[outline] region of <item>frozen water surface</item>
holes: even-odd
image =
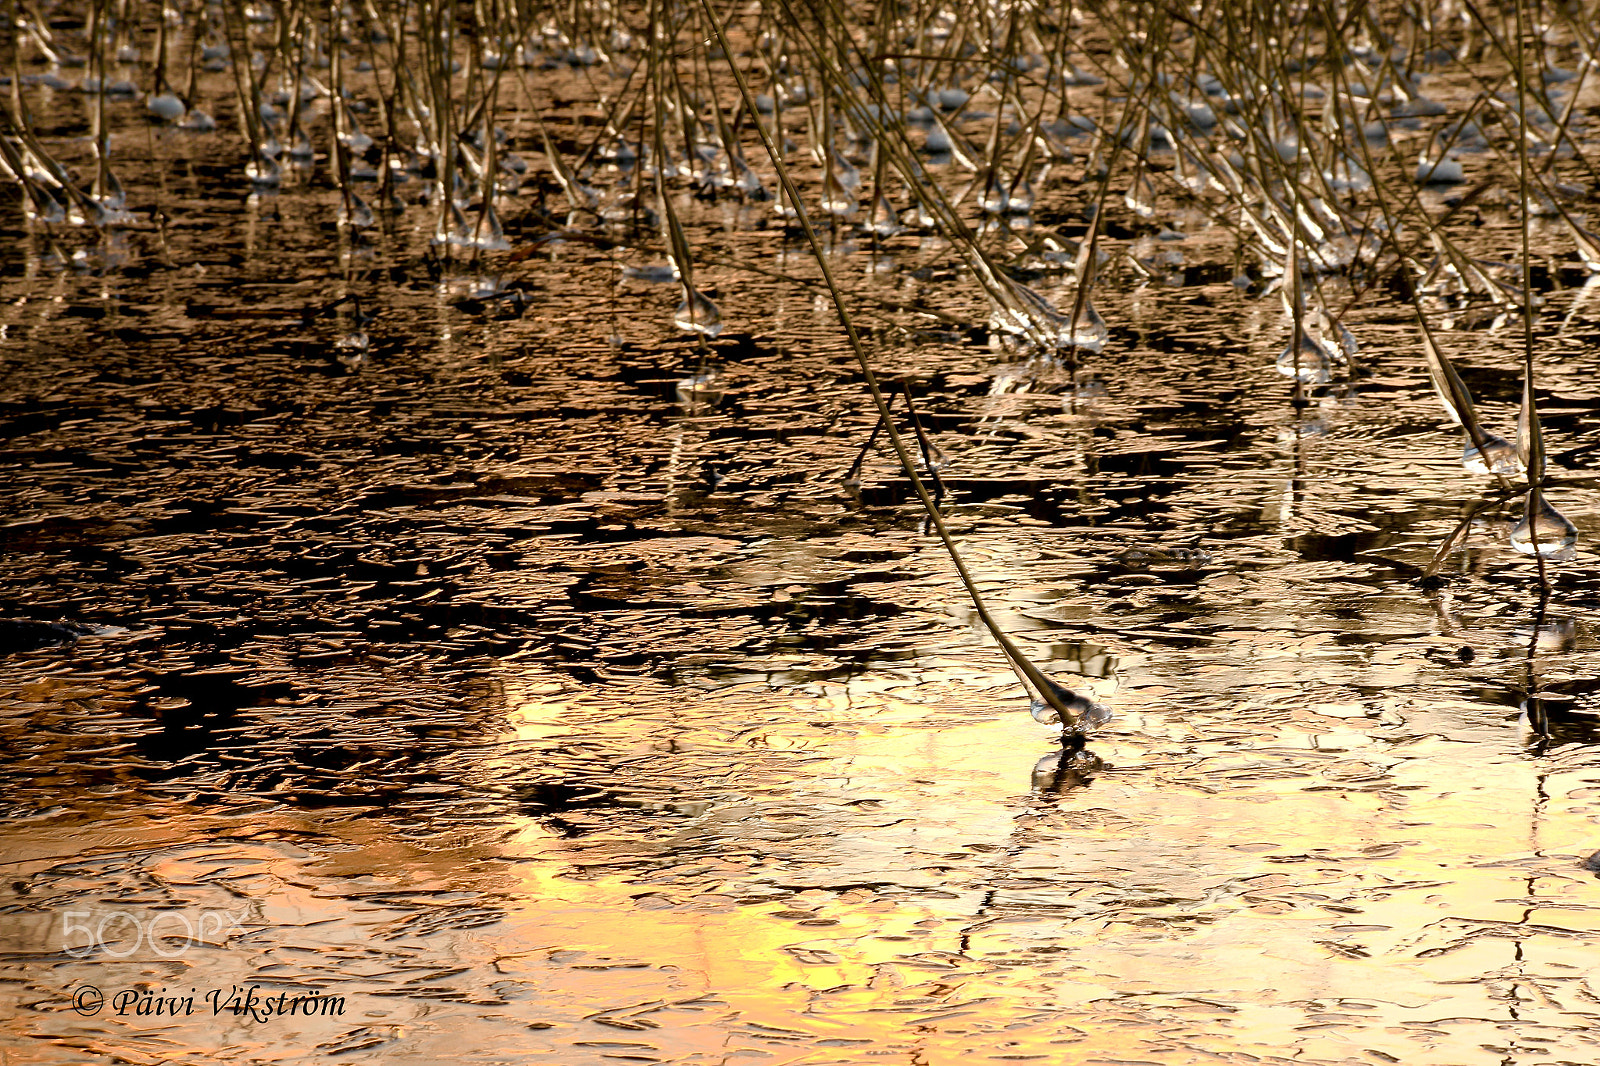
[[[1232,283],[1229,236],[1190,219],[1183,268],[1157,286],[1112,265],[1094,287],[1109,338],[1075,364],[989,345],[983,299],[943,242],[924,233],[831,246],[882,378],[913,394],[961,549],[1002,624],[1057,682],[1112,711],[1079,751],[1034,721],[887,451],[875,444],[855,486],[843,481],[876,419],[807,256],[766,206],[680,200],[721,332],[686,337],[671,325],[682,286],[658,284],[660,246],[614,247],[502,208],[509,253],[430,253],[436,211],[414,204],[359,231],[334,225],[340,198],[283,163],[279,190],[254,189],[192,132],[161,125],[133,133],[156,163],[119,148],[131,212],[160,172],[165,218],[66,246],[8,199],[0,292],[4,645],[0,666],[0,1057],[9,1062],[685,1063],[1232,1062],[1492,1064],[1595,1061],[1600,849],[1594,483],[1596,321],[1588,290],[1548,288],[1539,392],[1560,507],[1579,535],[1541,605],[1534,561],[1507,543],[1520,501],[1466,514],[1495,491],[1461,471],[1459,437],[1438,410],[1407,309],[1373,300],[1342,318],[1361,339],[1361,371],[1331,384],[1285,382],[1275,364],[1290,335],[1275,298]],[[1441,334],[1490,428],[1515,424],[1519,329],[1466,329]],[[192,1017],[73,1010],[84,987],[197,998]],[[212,1013],[205,993],[239,988],[340,1005],[264,1019]],[[1041,183],[1033,210],[1041,225],[1064,227],[1066,191]],[[1421,576],[1462,519],[1467,533],[1432,581]],[[1065,314],[1071,286],[1040,285]]]

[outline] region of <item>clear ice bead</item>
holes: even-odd
[[[1490,474],[1515,475],[1520,468],[1514,444],[1494,434],[1484,433],[1485,450],[1481,451],[1473,442],[1469,434],[1464,442],[1461,463],[1467,471],[1477,474]]]
[[[1577,538],[1577,531],[1573,523],[1547,502],[1539,488],[1529,490],[1526,498],[1523,517],[1510,533],[1510,542],[1513,549],[1523,554],[1559,560],[1571,557]]]
[[[677,327],[687,332],[702,334],[708,338],[714,338],[719,335],[723,328],[720,311],[714,302],[697,290],[690,289],[674,313],[673,322]]]

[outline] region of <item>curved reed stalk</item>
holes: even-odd
[[[1022,683],[1059,714],[1061,722],[1071,730],[1079,724],[1079,712],[1061,690],[1028,659],[992,617],[961,556],[933,498],[916,471],[916,463],[895,425],[850,313],[834,277],[824,249],[797,188],[769,131],[757,124],[767,154],[795,208],[799,222],[818,265],[889,440],[897,456],[972,601],[978,618],[999,644]],[[722,25],[706,0],[699,0],[709,32],[723,49],[745,105],[755,110],[754,96],[727,43]]]

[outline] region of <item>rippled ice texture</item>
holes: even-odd
[[[885,379],[908,381],[943,466],[949,520],[1000,620],[1054,677],[1116,712],[1076,760],[1034,722],[884,451],[870,451],[857,494],[842,481],[875,419],[828,310],[807,290],[729,264],[815,276],[796,246],[740,210],[686,203],[726,330],[707,346],[673,335],[678,288],[623,278],[661,256],[556,242],[532,258],[426,267],[426,211],[352,238],[329,231],[335,197],[316,188],[228,200],[202,146],[158,129],[173,226],[115,234],[75,270],[7,206],[1,392],[5,618],[76,624],[70,634],[10,628],[0,671],[1,1048],[6,1062],[678,1062],[1593,1062],[1600,886],[1582,860],[1599,847],[1593,490],[1594,314],[1583,291],[1552,294],[1570,339],[1543,372],[1550,453],[1579,479],[1549,495],[1581,532],[1539,623],[1530,563],[1504,544],[1516,511],[1486,512],[1434,587],[1413,581],[1478,492],[1433,399],[1404,316],[1389,307],[1355,322],[1372,375],[1315,391],[1298,412],[1273,362],[1287,338],[1275,306],[1209,268],[1162,289],[1110,273],[1095,294],[1113,333],[1104,353],[1078,368],[1006,358],[972,332],[889,309],[916,300],[972,324],[988,313],[937,242],[837,252]],[[1516,330],[1466,336],[1457,354],[1489,425],[1512,424]],[[336,1016],[211,1017],[204,993],[256,985],[262,993],[343,996]],[[195,1017],[79,1015],[71,996],[84,985],[197,996]],[[303,314],[349,292],[361,295],[371,347],[354,356],[337,342],[360,326],[349,307],[308,323]],[[514,244],[540,231],[507,216]]]

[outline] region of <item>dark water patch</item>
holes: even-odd
[[[82,636],[94,632],[91,628],[68,622],[37,621],[23,618],[0,618],[0,654],[23,651],[32,651],[42,648],[73,643]]]

